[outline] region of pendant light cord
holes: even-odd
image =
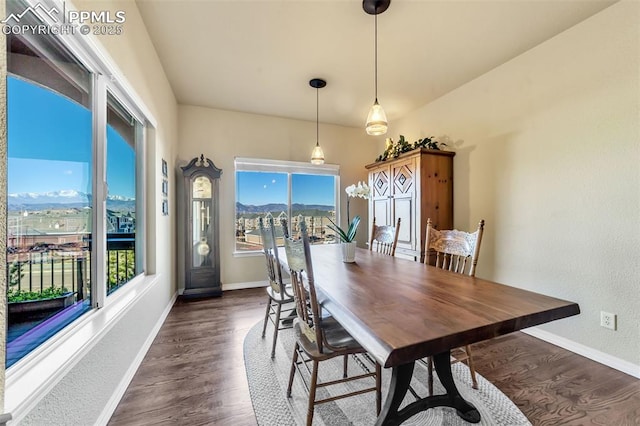
[[[375,55],[374,53],[375,63],[374,67],[375,73],[375,100],[376,104],[378,102],[377,97],[377,80],[378,76],[377,63],[377,12],[374,16],[374,37]]]
[[[316,146],[319,146],[319,88],[316,88],[316,114],[316,136],[317,142]]]

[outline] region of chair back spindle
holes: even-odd
[[[471,233],[455,230],[436,230],[432,225],[430,217],[427,221],[427,227],[425,241],[426,248],[425,253],[425,263],[429,263],[430,254],[435,253],[435,266],[452,272],[474,276],[477,264],[484,226],[484,220],[481,220],[476,231]]]
[[[258,224],[263,246],[263,251],[265,256],[267,272],[270,286],[276,294],[280,295],[280,297],[286,297],[285,287],[283,281],[283,276],[279,260],[277,246],[276,233],[274,225],[273,218],[269,218],[269,226],[267,229],[264,224],[263,218],[259,218]]]
[[[288,237],[284,240],[285,251],[290,272],[295,302],[296,304],[296,310],[302,331],[308,339],[316,344],[320,353],[323,353],[323,344],[322,331],[320,325],[320,308],[317,299],[313,274],[313,270],[310,253],[310,245],[305,222],[303,220],[300,224],[301,238],[296,240]]]
[[[376,219],[374,216],[369,245],[369,249],[381,253],[392,256],[395,255],[401,221],[399,217],[396,226],[384,225],[376,225]]]

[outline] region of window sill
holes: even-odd
[[[158,274],[135,277],[131,282],[107,298],[108,302],[102,309],[93,309],[71,324],[9,368],[6,372],[5,393],[5,411],[12,414],[14,421],[18,421],[30,411],[88,352],[94,345],[100,341],[117,322],[158,280]]]

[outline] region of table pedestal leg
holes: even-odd
[[[408,390],[414,370],[414,362],[393,367],[389,391],[384,405],[375,426],[387,426],[398,425],[419,412],[435,407],[444,406],[455,408],[459,416],[470,423],[479,423],[480,415],[474,406],[462,398],[454,383],[451,371],[450,351],[434,355],[434,365],[439,378],[446,391],[445,395],[433,395],[413,402],[400,410],[398,409]]]

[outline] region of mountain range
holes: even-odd
[[[8,194],[8,206],[10,210],[21,209],[40,209],[55,208],[72,207],[76,208],[89,207],[92,201],[92,195],[80,191],[72,190],[60,190],[43,193],[18,193]],[[118,195],[107,195],[107,207],[117,209],[135,208],[135,199]]]
[[[259,213],[287,211],[288,209],[288,205],[283,203],[273,203],[262,205],[246,205],[236,201],[236,211],[238,214],[247,213]],[[295,203],[291,205],[293,211],[306,210],[312,210],[331,211],[336,210],[334,206],[327,205],[305,204]]]

